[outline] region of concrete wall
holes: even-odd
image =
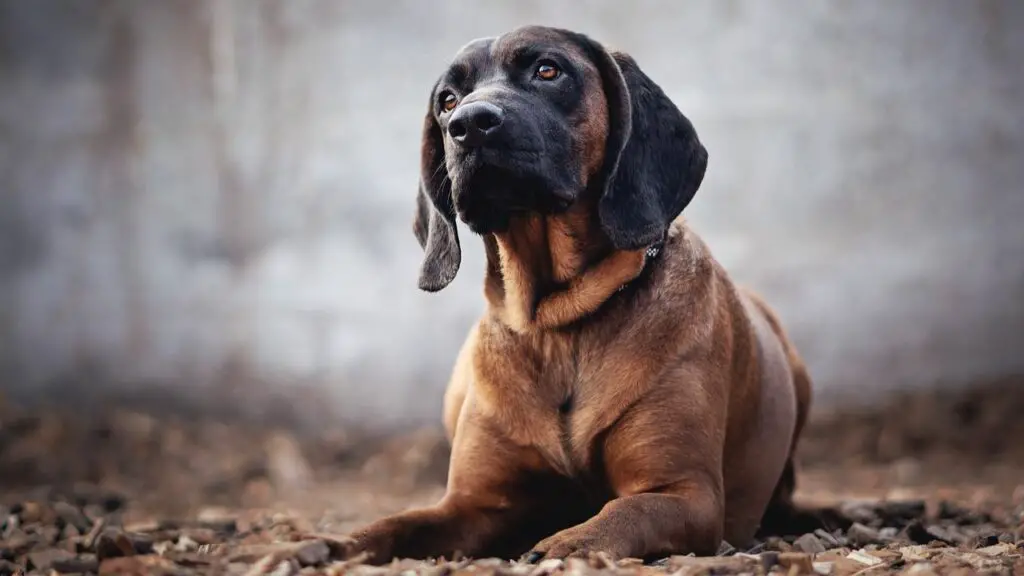
[[[481,309],[482,250],[471,241],[457,282],[437,296],[418,292],[415,280],[422,254],[411,233],[420,123],[430,85],[462,43],[528,22],[573,27],[633,54],[694,121],[711,155],[705,184],[687,213],[737,279],[758,287],[779,310],[810,363],[823,403],[908,386],[953,383],[1024,369],[1024,8],[1018,1],[887,0],[777,3],[713,0],[674,3],[558,0],[488,3],[467,1],[197,0],[174,2],[0,0],[0,370],[6,390],[28,397],[86,398],[110,390],[135,393],[163,388],[207,404],[245,397],[251,406],[267,401],[267,394],[371,424],[436,420],[443,386],[461,338]]]

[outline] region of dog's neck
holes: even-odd
[[[647,256],[644,249],[633,251],[615,251],[593,220],[591,207],[581,204],[562,214],[551,216],[531,215],[514,219],[506,231],[485,236],[485,244],[488,260],[485,295],[491,308],[505,324],[520,333],[559,328],[573,323],[594,312],[604,303],[643,271]]]

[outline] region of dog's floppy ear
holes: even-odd
[[[420,273],[418,284],[423,291],[433,292],[441,290],[453,281],[461,264],[461,251],[451,190],[451,182],[445,166],[444,145],[440,128],[433,112],[434,103],[431,98],[424,122],[422,135],[420,177],[417,195],[417,208],[412,229],[425,254]]]
[[[612,53],[590,40],[590,52],[600,72],[608,105],[609,129],[602,175],[604,189],[599,204],[599,217],[603,229],[616,248],[626,250],[642,248],[662,239],[670,224],[691,201],[703,181],[708,155],[693,126],[656,83],[647,76],[629,55]]]

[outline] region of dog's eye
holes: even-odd
[[[449,92],[442,97],[442,106],[445,112],[450,112],[455,108],[457,103],[457,99],[454,94]]]
[[[560,71],[555,64],[549,61],[542,61],[537,67],[535,74],[539,79],[548,81],[553,80],[560,75]]]

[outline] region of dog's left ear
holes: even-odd
[[[656,83],[647,76],[630,56],[619,53],[613,54],[590,40],[589,50],[602,76],[602,83],[608,104],[609,130],[602,173],[604,190],[599,203],[599,217],[603,229],[616,248],[624,250],[640,249],[662,239],[671,223],[691,201],[702,182],[706,168],[708,155],[693,126]]]
[[[444,145],[440,127],[433,113],[433,100],[431,100],[424,121],[421,143],[420,176],[416,201],[417,205],[412,229],[424,253],[418,284],[423,291],[433,292],[441,290],[453,281],[461,265],[461,252],[450,180],[445,164]]]

